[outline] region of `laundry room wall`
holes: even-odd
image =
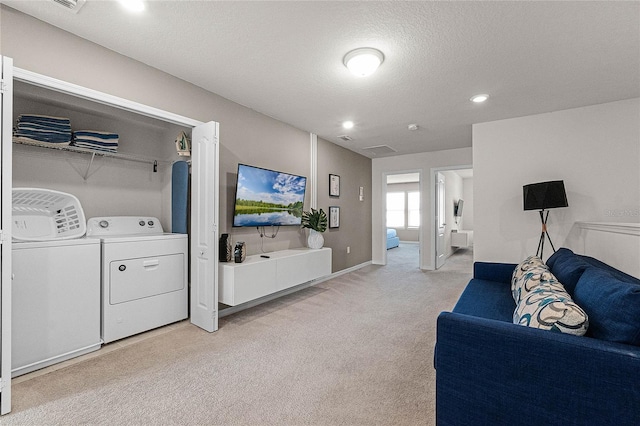
[[[305,235],[298,227],[283,227],[276,238],[262,241],[255,229],[231,228],[231,220],[238,162],[309,177],[311,172],[310,133],[264,115],[189,83],[19,12],[0,4],[0,37],[2,54],[14,58],[14,66],[205,122],[214,120],[220,123],[220,233],[230,233],[233,241],[245,241],[248,246],[248,254],[306,246]],[[89,215],[142,214],[152,205],[162,204],[149,210],[159,210],[164,227],[170,224],[170,174],[168,170],[154,175],[146,164],[110,161],[84,182],[66,159],[49,161],[48,154],[44,158],[31,156],[16,160],[15,182],[21,185],[43,182],[78,195]],[[126,125],[117,124],[122,140],[122,150],[143,153],[160,151],[170,161],[178,156],[164,152],[174,150],[173,143],[179,129],[153,129],[153,125],[146,128],[147,138],[135,138],[135,144],[123,135],[129,131]],[[341,232],[350,241],[370,241],[370,230],[341,228]],[[370,181],[370,171],[365,167],[355,171],[357,180]],[[362,248],[367,260],[371,258],[370,244]],[[358,215],[357,211],[344,210],[343,215]],[[309,195],[305,201],[305,209],[309,208]],[[369,159],[354,153],[364,161]]]

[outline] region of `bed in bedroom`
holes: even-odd
[[[400,241],[398,236],[396,230],[391,228],[387,228],[387,250],[393,248],[398,247]]]

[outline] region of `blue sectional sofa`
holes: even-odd
[[[564,286],[575,302],[588,314],[589,325],[585,336],[578,336],[529,327],[513,323],[515,303],[511,290],[511,280],[516,264],[475,262],[474,275],[451,312],[441,312],[437,322],[437,341],[435,351],[436,385],[436,418],[439,425],[640,425],[640,281],[593,258],[576,254],[563,247],[546,261],[550,271]]]

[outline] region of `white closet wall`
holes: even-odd
[[[158,217],[166,231],[171,229],[171,161],[183,159],[176,154],[174,141],[180,131],[191,132],[188,128],[66,95],[50,90],[23,83],[17,82],[14,89],[14,125],[20,113],[33,113],[71,118],[72,130],[98,130],[119,133],[119,152],[158,160],[157,172],[153,172],[153,164],[106,157],[96,156],[90,168],[91,155],[15,144],[13,154],[13,187],[39,187],[71,193],[79,199],[87,217],[123,215],[141,215]]]

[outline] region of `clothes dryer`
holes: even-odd
[[[106,343],[185,319],[188,315],[188,236],[184,234],[165,233],[158,219],[154,217],[122,216],[90,218],[87,223],[87,238],[99,238],[101,245],[102,330],[102,339]]]

